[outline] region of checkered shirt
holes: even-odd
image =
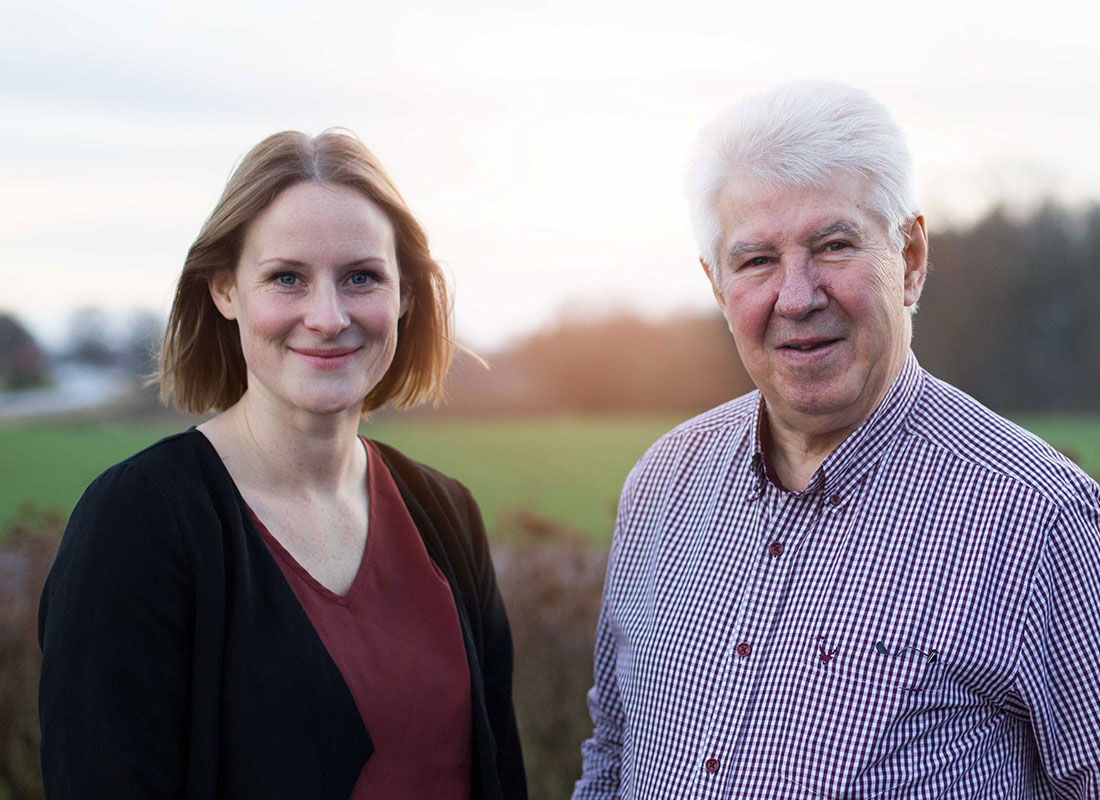
[[[662,437],[631,471],[622,494],[598,629],[594,686],[588,696],[595,734],[583,745],[584,769],[573,798],[768,798],[1100,798],[1100,486],[1046,444],[922,370],[912,353],[878,409],[826,459],[804,492],[782,491],[767,478],[757,432],[761,397],[751,392],[683,424]]]

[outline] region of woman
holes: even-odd
[[[260,142],[242,161],[186,258],[160,357],[161,395],[186,412],[220,412],[197,427],[163,440],[100,475],[75,508],[44,591],[40,612],[42,760],[48,798],[523,798],[527,793],[511,700],[511,640],[476,504],[461,484],[357,434],[360,417],[390,401],[409,406],[437,393],[451,356],[450,307],[446,286],[423,232],[377,160],[355,137],[334,131],[315,138],[286,131]]]

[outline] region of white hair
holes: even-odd
[[[835,82],[806,81],[789,84],[746,98],[726,110],[700,132],[687,174],[686,189],[694,232],[701,257],[720,277],[723,264],[719,253],[722,231],[717,206],[718,195],[731,178],[746,177],[782,185],[826,187],[837,172],[865,179],[870,210],[885,222],[893,246],[900,252],[906,244],[908,224],[920,213],[913,180],[912,162],[903,133],[886,108],[867,93]]]

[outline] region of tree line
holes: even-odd
[[[924,367],[1000,411],[1100,412],[1100,203],[1076,210],[1049,201],[1028,214],[1017,216],[998,206],[970,227],[931,232],[931,268],[915,322],[914,350]],[[515,414],[551,412],[666,412],[687,415],[710,407],[753,388],[718,309],[709,313],[679,314],[657,321],[624,314],[597,319],[561,321],[488,357],[489,371],[468,355],[460,354],[449,378],[446,413]],[[136,376],[149,374],[161,323],[150,314],[136,314],[122,337],[108,338],[107,316],[93,308],[74,313],[63,359],[130,369]],[[0,390],[30,387],[45,381],[49,362],[14,316],[0,313]]]
[[[1100,203],[1077,211],[1049,201],[1027,215],[1015,215],[998,206],[970,227],[931,233],[931,268],[914,325],[914,350],[923,366],[999,411],[1100,412]],[[658,321],[623,315],[595,320],[562,322],[489,357],[491,368],[488,372],[469,357],[459,358],[450,380],[447,409],[456,413],[601,412],[697,412],[753,388],[718,309],[706,314],[681,314]]]
[[[1014,219],[1004,208],[996,208],[971,228],[932,237],[932,267],[915,323],[914,349],[925,367],[995,408],[1025,411],[1100,411],[1100,203],[1075,212],[1050,201],[1023,219]]]

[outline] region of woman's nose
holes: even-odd
[[[315,287],[309,299],[304,324],[309,328],[316,331],[329,340],[333,338],[350,325],[350,318],[343,306],[342,299],[338,290],[335,286],[323,284]]]

